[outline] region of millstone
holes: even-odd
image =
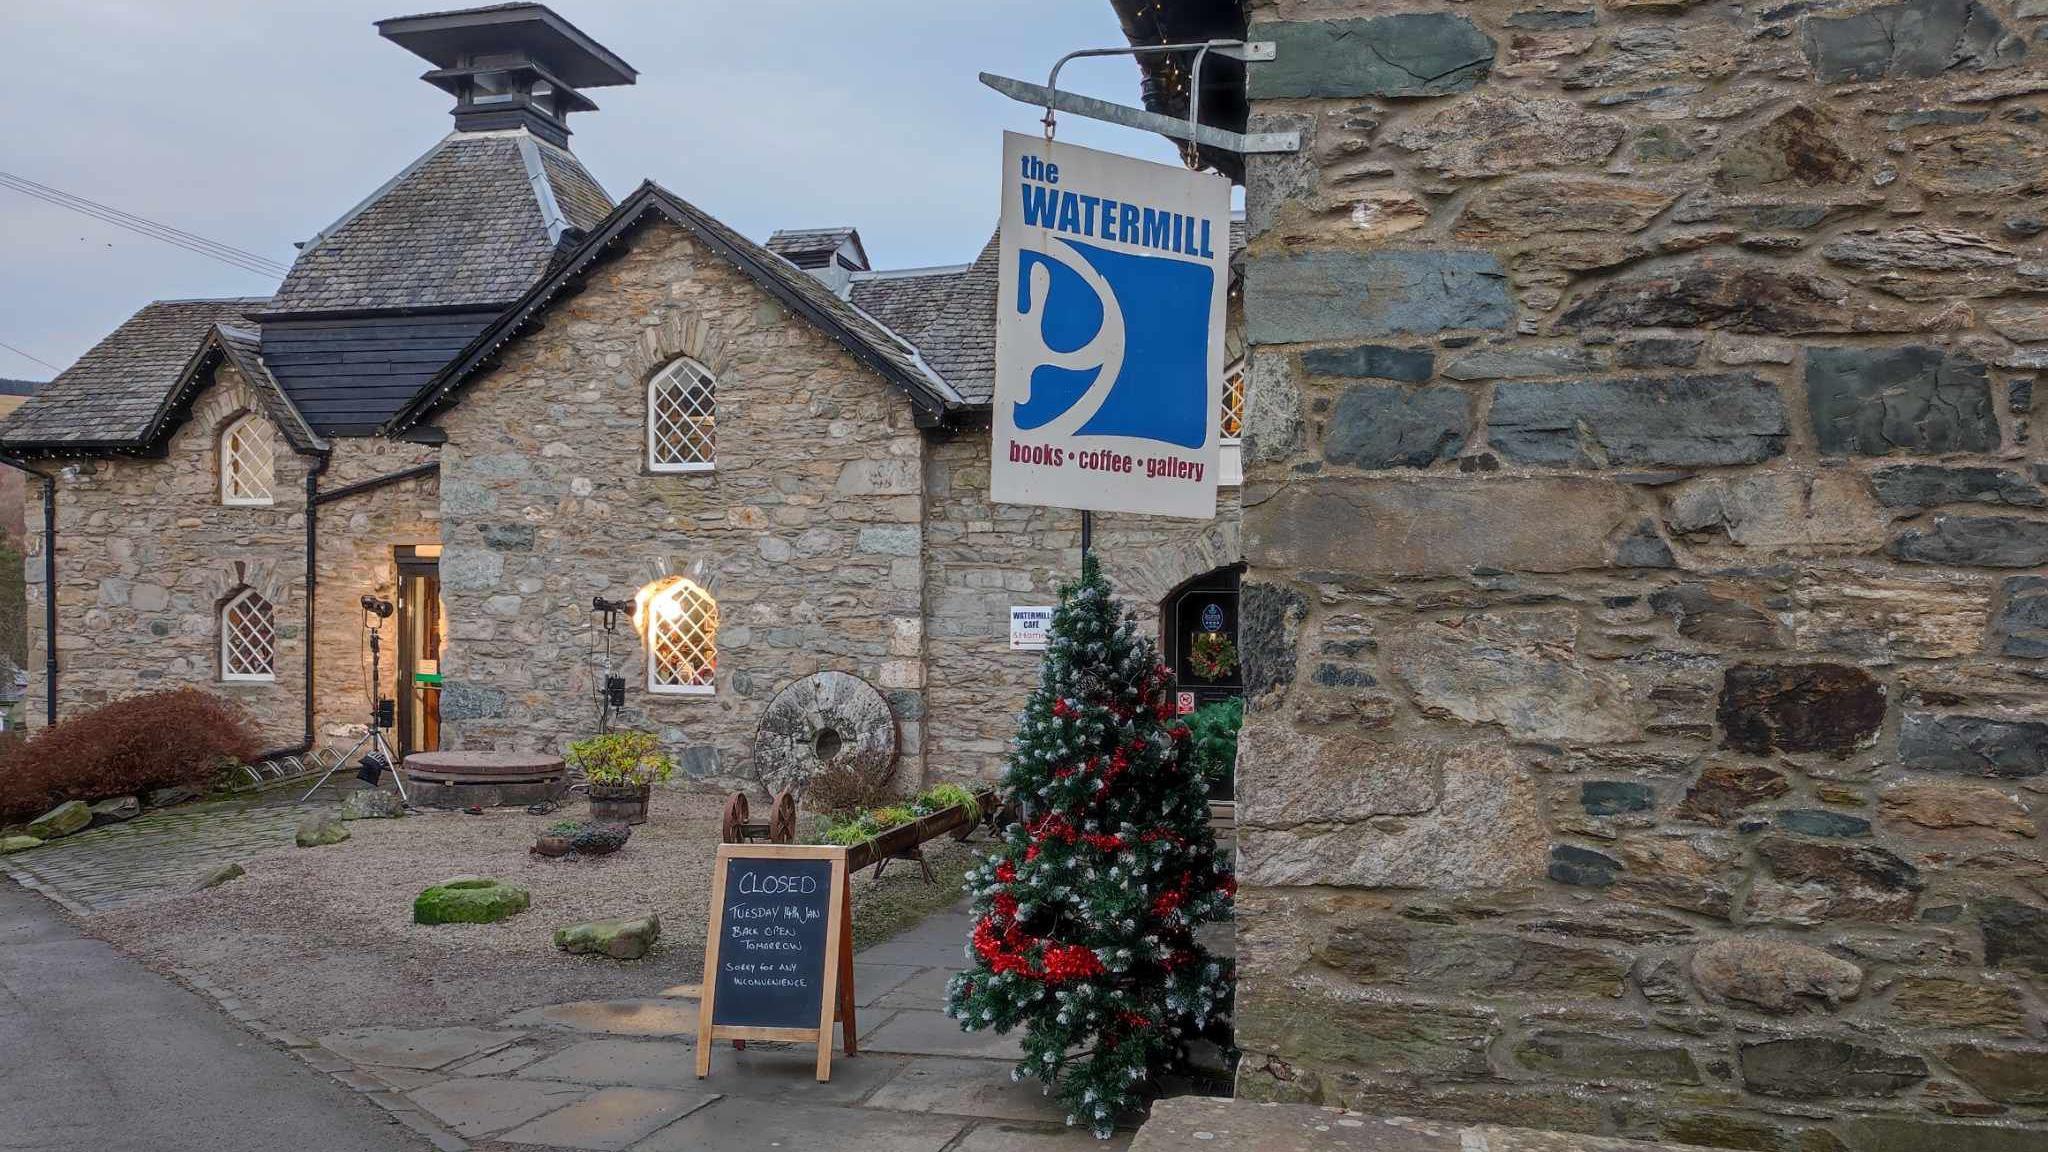
[[[768,705],[756,736],[754,759],[757,778],[772,792],[787,788],[801,789],[818,772],[827,767],[844,767],[884,779],[893,770],[899,747],[896,720],[885,698],[868,682],[845,672],[825,671],[797,680],[784,687]]]

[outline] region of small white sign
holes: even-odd
[[[1047,647],[1050,627],[1054,611],[1053,606],[1013,606],[1010,611],[1010,649],[1015,650],[1043,651]]]
[[[1196,711],[1196,694],[1191,691],[1179,691],[1177,695],[1177,714],[1183,716],[1188,715]]]
[[[991,493],[997,502],[1208,519],[1215,515],[1230,231],[1230,181],[1219,176],[1006,132],[999,256]]]

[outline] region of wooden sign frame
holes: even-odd
[[[832,1053],[832,1031],[835,1023],[842,1024],[845,1055],[858,1055],[853,968],[850,878],[846,848],[834,845],[753,844],[719,844],[714,869],[703,982],[700,992],[695,1076],[701,1080],[709,1075],[712,1045],[723,1038],[742,1048],[748,1040],[804,1042],[817,1044],[816,1080],[829,1082]],[[714,1024],[720,946],[724,926],[728,865],[733,860],[827,860],[832,862],[822,978],[820,1020],[816,1028],[782,1028],[719,1026]]]

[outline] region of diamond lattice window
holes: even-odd
[[[680,359],[667,366],[650,381],[648,399],[649,466],[652,471],[709,471],[715,466],[715,381],[711,374],[695,361]]]
[[[226,505],[268,505],[272,503],[271,482],[273,471],[273,452],[267,425],[253,413],[238,420],[223,432],[220,445],[221,499]]]
[[[711,596],[691,580],[678,579],[656,587],[642,602],[642,624],[648,650],[648,685],[650,692],[668,694],[711,694],[717,659],[718,608]]]
[[[267,681],[275,679],[276,639],[272,604],[253,589],[247,589],[230,599],[222,609],[221,622],[222,652],[221,663],[223,679],[233,681]]]
[[[1245,378],[1243,368],[1239,366],[1228,373],[1223,384],[1220,423],[1222,440],[1235,440],[1241,438],[1245,406]]]

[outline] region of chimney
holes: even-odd
[[[541,3],[512,3],[455,11],[392,18],[377,22],[378,33],[436,66],[421,78],[456,97],[453,114],[457,131],[487,131],[522,128],[560,147],[568,146],[568,114],[598,107],[580,89],[633,84],[638,73],[631,66]]]

